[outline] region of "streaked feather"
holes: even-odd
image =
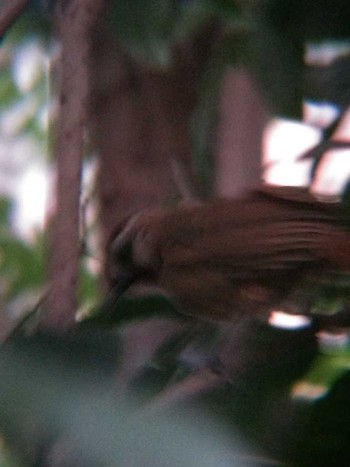
[[[130,251],[131,264],[127,266],[129,274],[133,267],[137,270],[151,271],[157,283],[170,295],[183,311],[200,316],[227,319],[238,313],[265,313],[292,290],[309,272],[325,270],[350,270],[350,232],[341,226],[340,211],[337,205],[321,202],[313,198],[305,189],[282,187],[267,187],[260,191],[256,191],[246,198],[237,200],[214,200],[204,204],[184,205],[168,210],[151,211],[140,214],[129,222],[114,243],[116,251]]]

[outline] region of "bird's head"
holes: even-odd
[[[270,290],[266,291],[266,287],[248,279],[242,284],[241,275],[246,276],[239,266],[246,263],[245,258],[241,258],[243,244],[247,240],[245,231],[241,234],[231,230],[231,221],[227,222],[227,202],[210,205],[182,205],[168,210],[146,211],[138,214],[127,221],[118,231],[111,241],[109,257],[112,285],[112,307],[130,286],[137,284],[149,284],[157,287],[174,305],[178,311],[204,319],[217,320],[228,319],[233,314],[240,314],[248,308],[259,308],[269,300]],[[234,205],[231,217],[235,226]],[[237,268],[235,258],[239,264]]]
[[[156,280],[161,264],[161,257],[159,247],[159,226],[160,212],[148,211],[147,212],[138,214],[130,218],[118,231],[113,237],[110,243],[108,258],[108,271],[114,291],[116,300],[132,285],[138,282],[147,282]]]
[[[113,280],[113,291],[116,301],[133,283],[150,281],[165,293],[179,311],[205,319],[225,320],[238,315],[252,314],[265,317],[309,274],[322,269],[342,269],[349,270],[350,234],[338,225],[336,215],[315,201],[303,201],[304,193],[299,191],[289,198],[262,194],[258,194],[239,200],[217,200],[199,205],[181,205],[171,209],[143,212],[131,218],[114,237],[111,243],[110,258]]]

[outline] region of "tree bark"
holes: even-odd
[[[98,168],[97,186],[99,201],[99,217],[102,234],[101,244],[106,245],[115,227],[128,216],[142,209],[174,202],[175,198],[191,197],[196,190],[196,181],[191,169],[191,144],[189,124],[198,96],[199,81],[208,56],[209,45],[212,39],[210,30],[205,31],[191,43],[174,48],[173,63],[169,70],[159,70],[149,64],[139,62],[124,53],[120,45],[101,25],[96,31],[92,68],[92,98],[90,106],[90,125],[93,143],[98,155]]]
[[[217,131],[217,143],[215,156],[216,168],[215,191],[219,196],[232,197],[240,196],[253,187],[257,186],[261,183],[262,171],[261,157],[263,132],[268,119],[268,111],[248,72],[244,68],[239,69],[232,69],[227,72],[223,83],[220,102],[219,119]]]
[[[58,112],[55,148],[56,176],[55,209],[50,235],[50,246],[48,270],[49,291],[45,304],[45,313],[41,322],[42,326],[56,330],[66,330],[74,326],[74,318],[77,306],[77,283],[80,248],[79,229],[81,174],[84,140],[86,127],[88,92],[89,93],[88,66],[90,47],[90,31],[96,15],[98,15],[101,2],[94,0],[72,0],[59,3],[56,17],[61,51],[59,67]]]

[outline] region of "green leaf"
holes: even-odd
[[[131,2],[123,1],[114,2],[110,21],[111,25],[117,36],[122,42],[124,46],[132,55],[155,64],[162,67],[166,67],[171,61],[170,41],[171,33],[177,13],[175,3],[169,0],[134,0]]]
[[[309,373],[305,376],[304,380],[311,384],[324,386],[326,388],[330,388],[341,375],[350,369],[350,348],[342,348],[331,352],[327,352],[319,355]]]
[[[18,93],[17,89],[13,82],[10,78],[9,73],[4,73],[3,76],[0,76],[0,109],[3,109],[10,105],[17,100],[19,96]]]

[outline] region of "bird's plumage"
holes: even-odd
[[[298,287],[304,278],[328,269],[350,270],[350,232],[340,225],[338,205],[318,202],[305,189],[269,187],[237,200],[217,199],[204,204],[184,205],[169,209],[142,212],[130,220],[112,242],[112,261],[116,268],[115,279],[116,286],[123,281],[128,284],[134,281],[150,278],[178,305],[179,310],[200,317],[221,320],[230,319],[237,314],[250,313],[265,315],[294,289]]]

